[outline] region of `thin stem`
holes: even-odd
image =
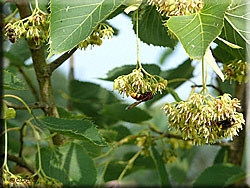
[[[100,186],[103,181],[104,176],[107,170],[108,166],[112,159],[114,154],[118,148],[119,147],[113,148],[111,149],[114,149],[112,154],[111,154],[109,158],[105,163],[105,165],[99,180],[98,186],[99,184]]]
[[[18,100],[23,103],[31,115],[32,115],[31,109],[29,107],[22,99],[14,95],[9,95],[11,94],[7,95],[4,95],[3,98],[9,97],[14,98]]]
[[[25,110],[27,109],[25,105],[17,105],[11,102],[4,100],[4,103],[9,107],[11,107],[17,110]],[[32,109],[44,109],[45,107],[46,106],[38,102],[36,102],[32,104],[28,104],[29,108]]]
[[[138,37],[139,33],[139,20],[138,16],[139,12],[138,14],[138,8],[136,11],[136,31],[137,45],[137,64],[136,68],[139,69],[137,68],[142,68],[142,67],[139,57],[139,35]]]
[[[141,154],[142,150],[139,150],[128,162],[128,163],[120,175],[117,181],[120,182],[121,180],[124,176],[127,171],[131,166],[140,154]]]
[[[39,9],[38,0],[36,0],[36,9]]]
[[[203,89],[202,90],[204,96],[205,94],[206,85],[205,80],[205,65],[204,56],[202,59],[202,77]]]
[[[17,8],[16,8],[13,13],[6,17],[4,20],[6,23],[13,17],[17,14],[18,10]]]
[[[168,84],[176,82],[187,81],[192,82],[190,83],[197,84],[195,82],[189,79],[185,78],[178,78],[176,79],[168,80]]]
[[[7,164],[7,121],[5,118],[4,122],[5,132],[5,146],[4,159],[3,168],[7,168],[6,169],[9,173],[9,170]]]

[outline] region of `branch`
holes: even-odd
[[[32,82],[25,72],[23,70],[21,66],[18,66],[18,69],[19,71],[22,75],[26,82],[30,88],[37,102],[38,100],[39,102],[39,97],[35,88]]]
[[[9,107],[13,108],[17,110],[27,110],[27,108],[23,105],[17,105],[11,102],[4,100],[4,103]],[[32,104],[27,105],[30,107],[28,108],[35,109],[44,109],[45,107],[45,105],[39,102],[36,102]]]
[[[27,40],[29,48],[31,52],[32,59],[34,68],[35,70],[36,76],[39,86],[41,102],[46,105],[44,109],[45,114],[46,116],[50,116],[59,117],[58,111],[57,110],[53,93],[53,90],[51,82],[51,72],[49,66],[46,62],[46,60],[44,52],[43,44],[39,45],[36,45],[34,41],[30,40]],[[20,15],[22,19],[27,17],[31,15],[32,12],[31,9],[29,0],[15,0]],[[53,143],[56,145],[60,145],[64,143],[66,138],[62,135],[58,134],[53,137]]]
[[[20,139],[19,137],[20,144],[19,153],[19,157],[22,157],[23,146],[24,142],[23,140],[24,136],[24,129],[26,125],[26,123],[24,123],[21,128],[20,131]]]
[[[211,87],[218,91],[221,96],[223,93],[223,91],[219,88],[211,84],[209,84],[205,86]],[[203,85],[193,85],[190,87],[203,87]]]
[[[27,163],[23,158],[8,154],[7,155],[7,159],[14,162],[18,165],[25,168],[33,174],[35,173],[35,172],[34,168]],[[4,154],[1,154],[0,157],[3,158],[4,156]]]
[[[164,132],[159,131],[151,127],[150,126],[150,130],[156,133],[163,135],[163,137],[168,138],[173,138],[185,141],[193,141],[189,139],[185,140],[180,136],[178,135],[166,133],[164,135]],[[223,147],[227,147],[231,146],[231,144],[226,142],[222,142],[220,143],[216,143],[212,145],[218,145]]]
[[[61,65],[69,58],[70,58],[70,57],[77,49],[77,47],[74,47],[73,49],[67,52],[66,52],[55,60],[49,64],[49,69],[51,75],[54,70],[55,70]]]

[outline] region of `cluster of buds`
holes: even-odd
[[[127,97],[133,93],[136,93],[143,94],[147,92],[151,92],[154,96],[157,92],[163,93],[161,92],[166,88],[167,84],[167,80],[166,80],[161,77],[156,75],[152,75],[148,73],[147,73],[142,67],[138,69],[134,69],[130,74],[120,76],[114,80],[114,90],[118,90],[120,94],[124,95],[125,93]]]
[[[6,25],[5,28],[6,35],[12,43],[15,43],[19,38],[23,38],[28,40],[32,40],[37,44],[35,45],[39,45],[43,42],[47,41],[49,36],[49,31],[48,33],[49,27],[49,17],[47,13],[45,13],[39,9],[35,8],[31,16],[28,17],[21,20],[15,21],[17,22],[11,23],[11,22]]]
[[[149,5],[156,6],[158,12],[162,14],[162,15],[171,16],[178,16],[189,15],[195,13],[199,11],[203,8],[204,2],[203,4],[203,0],[148,0]]]
[[[107,37],[108,39],[113,37],[114,30],[109,25],[102,23],[100,23],[94,30],[92,33],[86,40],[82,41],[78,44],[78,48],[82,49],[86,49],[90,44],[92,46],[96,45],[100,46],[102,43],[102,39],[105,39]]]
[[[12,174],[12,175],[7,172],[3,172],[2,176],[3,180],[4,187],[8,187],[13,188],[11,187],[15,188],[20,187],[26,188],[31,187],[31,181],[28,179],[20,177],[22,176],[17,176]]]
[[[242,125],[244,125],[245,121],[243,117],[243,114],[236,111],[240,106],[240,102],[237,98],[231,99],[230,94],[225,94],[214,99],[212,96],[198,94],[194,93],[187,101],[175,102],[170,104],[166,103],[163,108],[167,116],[168,116],[169,128],[175,128],[184,140],[191,140],[195,144],[214,144],[217,140],[220,141],[224,138],[231,138],[236,135],[238,135],[239,130],[242,129]]]
[[[148,135],[140,135],[136,138],[136,142],[135,140],[137,146],[140,147],[141,147],[141,155],[145,156],[149,156],[150,154],[150,153],[149,149],[152,144],[155,144],[151,141],[151,137],[148,133]]]
[[[223,67],[223,72],[225,76],[225,79],[228,79],[237,81],[241,83],[242,82],[247,82],[247,75],[249,71],[249,68],[247,62],[243,62],[242,60],[235,60],[233,61],[232,61],[228,64],[224,64]]]

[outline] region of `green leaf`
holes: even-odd
[[[88,140],[84,140],[82,141],[80,142],[82,143],[78,143],[85,148],[89,156],[90,155],[92,157],[96,157],[100,155],[101,155],[101,149],[103,148],[97,145],[92,142],[91,142]]]
[[[116,138],[116,141],[119,141],[127,136],[131,135],[131,133],[129,129],[126,127],[121,125],[119,126],[113,127],[112,130],[116,131],[118,134]]]
[[[166,90],[168,93],[172,95],[176,102],[178,102],[182,101],[178,94],[177,95],[177,91],[176,93],[175,90],[171,88],[168,88],[167,86]]]
[[[235,92],[236,82],[234,81],[225,80],[223,83],[222,81],[218,79],[218,81],[217,79],[219,87],[223,93],[227,93],[231,95],[233,96],[231,97],[237,97],[235,96]]]
[[[90,186],[95,184],[97,175],[95,166],[93,160],[89,156],[84,148],[78,144],[72,143],[68,143],[60,147],[54,146],[53,150],[49,148],[42,148],[41,151],[42,168],[47,176],[49,176],[59,180],[65,185],[72,186],[80,186],[78,185]],[[38,167],[38,160],[36,157],[36,163]]]
[[[165,168],[165,166],[160,155],[157,150],[153,147],[151,147],[150,154],[151,152],[151,156],[155,164],[157,170],[160,177],[162,187],[163,186],[171,186],[171,183],[170,185],[168,174]]]
[[[3,73],[3,89],[14,90],[22,90],[24,89],[24,85],[23,82],[12,73],[8,71],[4,70]]]
[[[223,25],[224,12],[225,12],[230,3],[230,0],[222,0],[218,1],[210,0],[204,0],[204,5],[203,9],[195,14],[191,15],[183,16],[173,16],[167,21],[167,25],[170,31],[174,33],[181,43],[188,54],[192,59],[201,59],[204,55],[206,51],[209,46],[216,38],[221,32]]]
[[[216,60],[223,63],[226,63],[230,61],[235,59],[235,57],[234,57],[229,53],[221,47],[218,45],[214,50],[213,48],[212,53]]]
[[[193,185],[193,187],[203,187],[201,186],[211,187],[215,186],[220,187],[225,186],[227,181],[235,175],[240,174],[244,171],[240,168],[240,167],[227,164],[217,164],[204,170],[200,175],[195,181]]]
[[[155,46],[160,46],[174,48],[176,45],[178,41],[169,37],[168,33],[168,29],[163,25],[163,20],[159,12],[153,6],[147,5],[144,4],[139,12],[139,21],[138,25],[139,29],[139,36],[140,40],[150,45],[151,44]],[[135,32],[136,30],[136,12],[133,14],[135,14],[133,18],[133,28]]]
[[[246,54],[249,52],[250,48],[250,39],[248,35],[249,35],[249,28],[248,30],[246,26],[250,24],[250,15],[248,14],[249,10],[248,7],[250,3],[248,0],[234,0],[231,5],[228,9],[225,14],[224,27],[222,32],[220,36],[221,38],[239,46],[243,47],[243,49],[235,49],[230,47],[222,42],[218,40],[216,40],[217,45],[218,44],[228,52],[235,57],[244,61],[246,61]]]
[[[82,112],[87,115],[92,117],[96,117],[99,116],[104,104],[109,104],[113,103],[118,102],[118,100],[114,95],[113,93],[103,88],[96,84],[88,82],[82,82],[75,80],[74,80],[70,82],[69,91],[70,89],[70,96],[74,107]]]
[[[79,114],[72,112],[69,111],[62,107],[57,107],[57,108],[59,115],[60,118],[69,119],[87,119],[88,117],[84,114]]]
[[[104,20],[117,8],[121,5],[124,0],[83,0],[85,1],[77,0],[70,1],[66,0],[51,0],[50,11],[51,9],[50,26],[50,36],[52,42],[50,46],[50,53],[53,54],[61,53],[70,50],[76,46],[80,42],[86,39],[92,32],[97,25],[99,23]]]
[[[226,147],[221,147],[221,149],[220,149],[215,157],[214,162],[214,164],[224,163],[226,160],[225,159],[228,154],[228,148]]]
[[[45,117],[45,118],[34,121],[39,125],[47,128],[54,132],[58,132],[59,133],[73,138],[80,139],[86,139],[100,146],[106,146],[105,142],[99,133],[96,127],[93,123],[88,120],[79,120],[73,119],[75,120],[67,119],[62,119],[54,117]]]
[[[129,105],[116,103],[117,104],[105,105],[103,111],[103,116],[106,116],[112,118],[116,120],[120,120],[133,123],[137,123],[148,120],[152,118],[147,112],[136,107],[129,110],[125,110],[125,108]]]
[[[116,131],[109,129],[99,129],[99,132],[101,135],[105,140],[106,141],[110,143],[115,141],[118,134]]]
[[[20,39],[15,43],[13,43],[8,51],[9,52],[5,52],[4,56],[8,58],[9,59],[11,64],[14,65],[24,65],[24,63],[30,56],[31,58],[31,54],[26,40]]]
[[[130,74],[132,71],[132,70],[136,68],[136,65],[124,65],[120,67],[117,67],[111,70],[107,73],[107,77],[105,78],[100,78],[103,80],[109,81],[113,81],[118,77],[122,75]],[[151,74],[155,75],[159,75],[161,71],[160,67],[158,65],[152,64],[142,64],[142,65],[145,70]]]

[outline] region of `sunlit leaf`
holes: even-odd
[[[195,14],[184,16],[173,16],[167,21],[167,25],[170,31],[174,33],[181,43],[189,56],[194,59],[201,59],[204,55],[211,42],[213,42],[216,38],[221,32],[223,25],[224,12],[225,12],[230,3],[230,0],[222,0],[218,1],[210,0],[204,0],[204,5],[203,9]]]
[[[232,43],[242,47],[244,49],[235,49],[230,47],[222,42],[218,40],[216,40],[217,45],[218,44],[226,50],[232,55],[237,58],[246,61],[246,54],[250,52],[250,39],[249,35],[250,31],[248,26],[250,25],[250,20],[249,9],[248,7],[250,3],[248,0],[234,0],[231,5],[225,13],[224,26],[223,30],[220,36],[222,38]]]
[[[70,1],[66,0],[51,0],[50,11],[51,9],[50,28],[50,36],[51,40],[50,49],[50,53],[53,54],[61,53],[69,50],[76,46],[80,42],[84,40],[91,34],[95,27],[117,8],[119,7],[124,0],[83,0],[85,1],[77,0]]]
[[[209,64],[216,73],[222,80],[223,81],[225,80],[224,76],[222,72],[214,59],[214,58],[210,49],[208,48],[204,56],[205,61]]]

